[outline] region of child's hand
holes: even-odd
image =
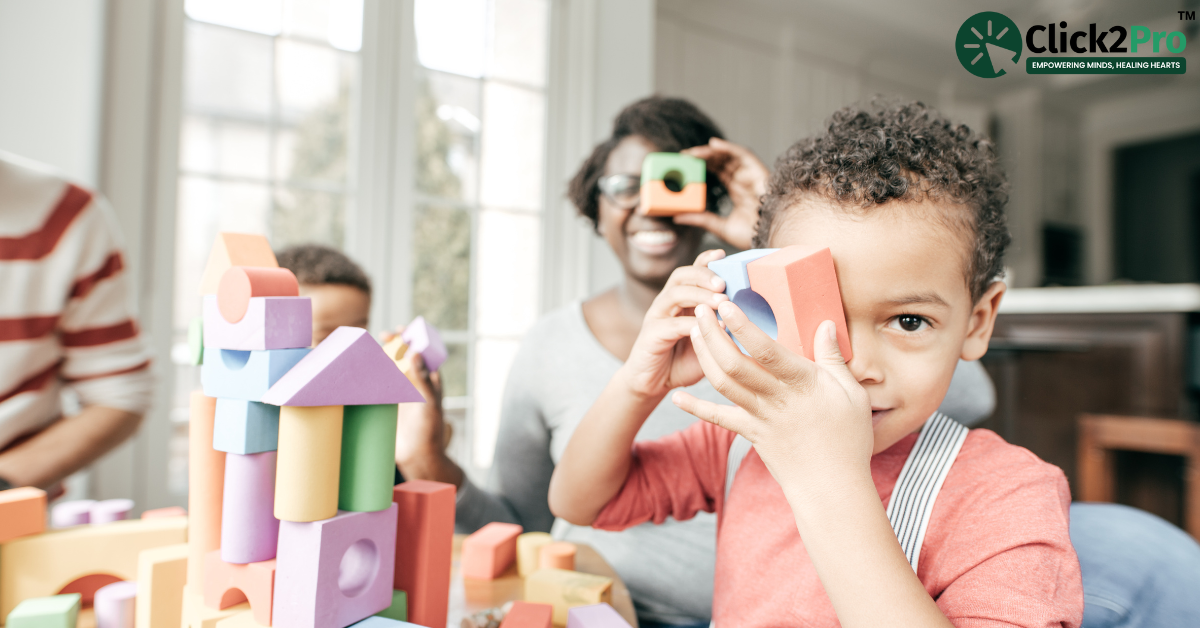
[[[758,218],[758,209],[761,197],[765,194],[770,173],[765,165],[750,150],[737,144],[718,138],[711,138],[708,144],[686,149],[682,153],[706,160],[709,169],[716,173],[728,192],[733,207],[728,216],[722,216],[712,212],[681,213],[674,217],[674,223],[702,227],[724,241],[740,249],[749,249],[752,245],[752,240]]]
[[[869,397],[845,364],[839,350],[832,321],[821,323],[814,339],[815,363],[782,347],[753,324],[738,307],[728,301],[717,306],[723,321],[751,355],[743,355],[719,325],[710,307],[696,306],[695,317],[699,325],[691,331],[692,344],[704,373],[716,389],[737,406],[718,405],[677,390],[672,399],[676,405],[695,416],[743,435],[749,440],[790,499],[828,479],[838,479],[848,473],[868,473],[873,446],[872,417]]]
[[[692,309],[702,303],[710,307],[729,300],[724,293],[725,282],[706,266],[709,262],[723,258],[724,251],[717,249],[701,253],[693,265],[678,268],[672,273],[665,286],[650,306],[629,357],[622,368],[634,394],[644,398],[662,397],[672,389],[697,383],[703,375],[689,339],[689,331],[697,324]]]

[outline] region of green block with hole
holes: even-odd
[[[343,417],[338,502],[339,510],[360,512],[385,510],[392,504],[395,469],[395,452],[398,412],[398,404],[379,404],[375,405],[344,405]]]
[[[642,167],[641,181],[642,185],[654,180],[674,179],[680,188],[686,187],[689,183],[706,183],[706,162],[702,159],[678,153],[657,152],[648,154],[644,159]],[[673,173],[679,173],[669,177]]]
[[[407,595],[405,591],[401,590],[393,590],[391,606],[375,615],[378,616],[403,622],[407,622]]]
[[[6,628],[76,628],[79,611],[81,607],[81,595],[76,593],[46,597],[26,599],[16,606],[9,614],[6,621]]]

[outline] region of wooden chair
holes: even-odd
[[[1200,540],[1200,424],[1184,420],[1105,415],[1081,414],[1078,419],[1079,433],[1078,448],[1078,494],[1080,501],[1113,502],[1115,493],[1114,450],[1125,450],[1182,456],[1186,459],[1184,477],[1184,516],[1185,528],[1192,537]]]

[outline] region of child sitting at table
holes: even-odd
[[[550,483],[550,505],[555,514],[574,523],[612,530],[715,511],[719,518],[714,606],[715,626],[817,626],[954,625],[1079,626],[1083,609],[1081,575],[1068,533],[1069,490],[1062,471],[985,429],[969,431],[937,412],[959,359],[976,360],[985,354],[1005,284],[998,279],[1009,238],[1003,213],[1008,188],[990,142],[918,103],[838,111],[822,135],[797,142],[779,161],[760,209],[756,247],[801,245],[832,250],[853,357],[843,362],[832,321],[823,322],[812,339],[813,361],[789,351],[759,329],[723,293],[725,282],[706,266],[725,255],[720,251],[703,252],[693,266],[677,269],[651,308],[631,354],[575,432]],[[673,402],[705,421],[656,441],[634,444],[634,437],[649,412],[671,391],[705,377],[734,405],[718,405],[676,390]],[[744,355],[725,332],[727,327],[750,355]],[[738,434],[754,447],[739,454]]]

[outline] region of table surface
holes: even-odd
[[[459,560],[462,540],[467,536],[455,534],[454,540],[448,623],[448,628],[460,628],[462,618],[478,612],[501,606],[507,602],[523,599],[523,579],[518,575],[515,564],[499,578],[490,581],[465,579],[461,576]],[[629,591],[616,573],[598,553],[588,545],[576,544],[576,571],[609,577],[613,580],[611,605],[634,628],[639,627]]]

